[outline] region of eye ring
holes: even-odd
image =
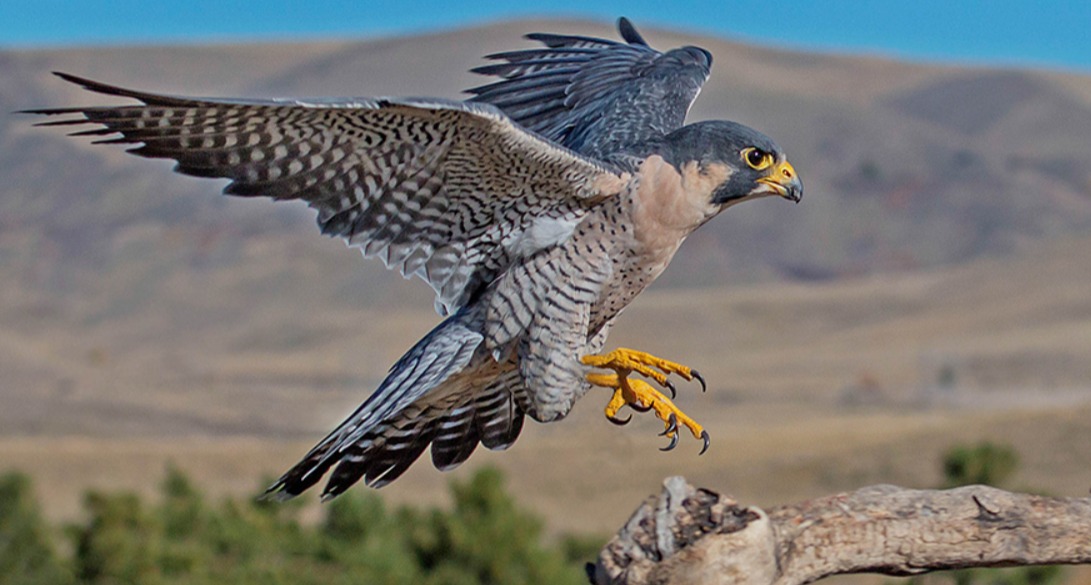
[[[756,170],[763,170],[772,165],[774,158],[772,154],[764,151],[755,147],[744,148],[741,154],[747,165]]]

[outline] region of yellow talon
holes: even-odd
[[[688,381],[696,379],[702,384],[702,389],[705,390],[705,382],[699,373],[686,366],[660,358],[644,352],[624,348],[620,348],[604,355],[588,355],[581,358],[583,364],[594,367],[613,369],[620,373],[624,370],[626,373],[634,371],[646,377],[652,378],[662,385],[668,385],[667,374],[676,373]]]
[[[586,378],[593,385],[615,389],[614,393],[605,409],[606,418],[616,424],[627,424],[630,419],[620,419],[615,415],[626,404],[635,410],[643,412],[651,409],[667,425],[663,434],[672,440],[664,450],[671,450],[677,444],[679,425],[690,430],[694,437],[702,439],[704,443],[701,454],[709,447],[709,436],[702,426],[682,412],[669,398],[642,380],[627,378],[632,371],[653,379],[675,392],[667,377],[670,373],[675,373],[688,380],[697,379],[705,388],[705,383],[700,374],[688,367],[656,357],[646,353],[627,349],[617,349],[605,355],[589,355],[581,358],[581,362],[589,366],[616,370],[614,374],[589,373]]]

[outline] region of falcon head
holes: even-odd
[[[782,150],[767,136],[747,126],[727,121],[707,121],[688,125],[666,136],[667,150],[663,156],[678,169],[695,163],[703,175],[714,177],[717,183],[711,190],[711,204],[724,207],[755,198],[776,195],[797,203],[801,200],[803,188],[800,178]]]

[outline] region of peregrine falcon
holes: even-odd
[[[332,469],[322,499],[334,498],[359,480],[378,488],[398,478],[430,446],[434,466],[449,471],[467,459],[479,443],[492,450],[506,449],[518,438],[526,415],[540,422],[560,420],[593,385],[613,391],[604,413],[614,423],[621,408],[655,412],[673,449],[684,429],[708,446],[709,434],[640,375],[675,393],[669,375],[705,382],[694,369],[628,348],[603,352],[610,327],[633,298],[661,274],[688,235],[728,207],[747,200],[775,195],[798,203],[802,194],[801,180],[781,149],[768,137],[736,122],[708,121],[684,125],[685,115],[710,73],[711,53],[691,45],[662,53],[650,47],[626,18],[617,25],[623,42],[581,36],[530,34],[540,47],[489,55],[493,63],[473,71],[500,79],[472,90],[469,101],[395,98],[312,99],[212,99],[153,94],[57,73],[61,78],[98,93],[135,99],[136,105],[28,110],[36,114],[72,116],[40,125],[96,125],[73,136],[104,136],[95,143],[136,144],[127,151],[143,157],[175,159],[180,174],[229,179],[224,194],[304,201],[316,211],[320,230],[434,288],[437,310],[446,318],[403,356],[367,400],[268,489],[267,496],[286,499],[304,492]]]

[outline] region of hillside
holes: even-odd
[[[730,118],[752,125],[775,137],[791,156],[806,183],[805,204],[797,208],[772,200],[737,208],[694,236],[663,282],[668,287],[792,279],[818,279],[938,266],[1014,252],[1029,242],[1086,232],[1091,220],[1091,78],[1020,70],[991,70],[924,66],[877,59],[794,53],[651,30],[648,37],[661,48],[692,42],[709,48],[715,55],[713,77],[694,107],[691,118]],[[0,116],[0,225],[4,233],[0,274],[37,290],[72,292],[93,284],[101,269],[138,271],[116,255],[125,242],[138,242],[148,271],[230,270],[243,241],[313,233],[310,213],[297,207],[216,198],[217,184],[168,174],[169,163],[126,159],[118,148],[89,148],[85,141],[62,139],[59,131],[32,130],[27,116]],[[111,49],[12,52],[0,53],[0,106],[4,111],[101,100],[55,79],[46,72],[57,69],[150,90],[198,95],[434,95],[457,98],[459,90],[485,81],[466,72],[490,52],[524,46],[520,36],[527,31],[548,30],[614,36],[607,27],[578,22],[531,21],[506,23],[421,37],[307,44],[194,47],[134,47]],[[303,265],[326,264],[341,288],[354,290],[381,270],[314,243],[271,270],[293,272]]]
[[[878,59],[795,53],[648,29],[646,36],[659,48],[698,43],[715,53],[714,73],[691,116],[739,119],[772,135],[790,154],[807,187],[802,206],[770,199],[734,208],[692,237],[662,280],[627,312],[610,344],[636,346],[698,366],[712,382],[707,396],[682,386],[680,400],[713,431],[713,450],[699,461],[693,441],[660,458],[650,419],[619,430],[601,420],[604,397],[589,396],[563,424],[530,426],[511,452],[474,455],[470,467],[493,462],[509,470],[528,503],[556,516],[559,527],[612,529],[665,474],[683,473],[765,503],[882,481],[924,486],[936,481],[935,458],[948,444],[984,437],[1013,443],[1025,454],[1028,483],[1062,493],[1086,490],[1091,438],[1091,294],[1091,77],[1032,71],[925,66]],[[56,517],[71,513],[84,486],[148,488],[170,458],[221,492],[250,493],[258,475],[281,471],[363,398],[398,356],[437,321],[426,286],[405,282],[341,244],[317,235],[311,212],[300,206],[220,197],[217,183],[173,175],[167,162],[142,160],[31,126],[29,117],[3,114],[0,118],[0,456],[0,468],[23,467],[35,473]],[[604,25],[526,20],[419,37],[298,44],[0,52],[0,110],[81,104],[100,100],[47,75],[56,69],[147,90],[200,95],[436,95],[450,97],[483,80],[466,73],[484,54],[522,46],[521,34],[541,30],[613,36]],[[444,478],[425,464],[415,467],[389,496],[402,499],[439,498]]]
[[[554,527],[602,530],[618,526],[630,509],[666,475],[680,474],[762,504],[780,502],[881,482],[927,487],[939,481],[939,455],[952,444],[987,439],[1014,445],[1024,461],[1020,481],[1059,494],[1084,493],[1091,464],[1091,295],[1090,240],[1083,238],[1045,246],[1012,259],[979,261],[958,268],[826,283],[768,284],[723,289],[663,290],[643,294],[626,314],[611,342],[681,358],[703,371],[711,386],[705,395],[692,384],[679,385],[679,405],[711,429],[713,449],[698,459],[696,441],[685,439],[674,453],[660,454],[657,422],[644,415],[622,430],[602,420],[606,396],[592,391],[565,421],[550,425],[528,424],[521,439],[506,453],[477,452],[455,477],[486,463],[505,468],[524,502],[550,515]],[[282,471],[364,398],[399,353],[436,322],[425,304],[415,310],[308,307],[280,313],[266,306],[205,316],[209,308],[183,304],[190,288],[171,286],[162,298],[162,313],[75,324],[39,318],[35,326],[0,330],[0,368],[6,380],[0,416],[0,467],[31,470],[54,518],[74,514],[82,490],[89,486],[153,490],[167,461],[185,468],[216,493],[255,494],[259,479]],[[448,478],[423,462],[383,495],[398,501],[437,501]]]

